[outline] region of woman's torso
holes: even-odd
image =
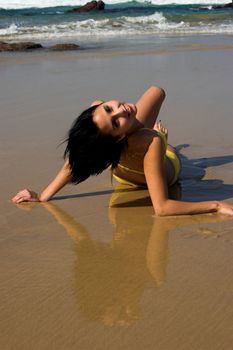
[[[128,147],[122,153],[119,164],[113,171],[114,175],[122,179],[124,179],[134,184],[139,185],[146,186],[146,181],[144,173],[144,158],[152,141],[154,137],[160,137],[157,131],[152,129],[142,128],[137,131],[128,137]],[[174,169],[169,159],[165,156],[166,146],[164,144],[164,161],[165,171],[167,178],[167,183],[170,183],[174,176]]]

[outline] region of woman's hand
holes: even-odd
[[[233,203],[222,202],[218,202],[218,207],[217,212],[221,214],[228,215],[229,215],[233,216]]]
[[[12,198],[12,202],[16,204],[18,204],[22,202],[40,202],[40,200],[38,194],[36,192],[26,189],[20,191]]]
[[[161,120],[157,121],[159,122],[156,122],[153,128],[155,130],[164,134],[167,140],[168,138],[168,129],[163,126],[161,122]]]
[[[61,169],[55,177],[45,189],[39,195],[35,192],[27,189],[20,191],[12,198],[12,202],[16,204],[23,202],[45,202],[49,200],[51,198],[71,180],[71,171],[68,160],[65,160],[65,162]]]

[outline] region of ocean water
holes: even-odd
[[[67,13],[67,11],[84,4],[88,1],[78,0],[47,0],[43,1],[33,0],[7,0],[9,1],[0,0],[0,41],[7,41],[28,40],[35,41],[59,41],[70,40],[77,41],[81,40],[90,41],[103,39],[110,40],[113,38],[122,38],[130,36],[158,35],[156,36],[173,35],[206,34],[233,34],[233,9],[224,9],[216,10],[212,5],[223,4],[229,2],[224,0],[182,0],[178,1],[161,0],[143,1],[109,0],[105,1],[106,6],[104,11],[78,14]]]

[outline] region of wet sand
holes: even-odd
[[[126,187],[111,185],[109,172],[77,186],[68,186],[55,196],[54,200],[45,204],[13,206],[8,199],[18,190],[25,187],[39,191],[49,182],[61,164],[64,146],[58,146],[76,115],[95,98],[109,99],[113,97],[134,102],[149,85],[156,84],[166,88],[167,98],[161,112],[161,118],[169,130],[169,141],[178,147],[183,155],[184,167],[182,186],[173,189],[173,196],[181,195],[184,200],[233,200],[232,48],[218,42],[214,48],[213,37],[202,39],[202,44],[194,39],[188,43],[184,38],[184,45],[155,50],[129,50],[100,52],[19,54],[0,57],[1,141],[1,202],[0,257],[1,285],[0,289],[1,309],[0,323],[1,335],[0,345],[2,349],[151,349],[171,350],[176,349],[231,350],[233,340],[233,279],[233,238],[232,219],[214,214],[169,218],[154,218],[147,190],[132,191]]]

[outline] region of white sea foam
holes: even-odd
[[[58,24],[50,24],[42,26],[22,26],[13,24],[7,28],[0,29],[1,40],[7,39],[14,40],[44,40],[68,38],[72,38],[77,40],[81,37],[85,36],[87,41],[93,39],[93,37],[100,38],[104,37],[133,35],[154,34],[196,34],[200,33],[207,34],[233,34],[233,24],[212,24],[214,23],[205,24],[200,22],[193,25],[182,21],[178,23],[167,20],[162,13],[157,13],[157,12],[152,15],[148,16],[129,17],[125,16],[120,16],[116,18],[109,18],[96,20],[90,18],[85,20],[69,22],[65,22]]]
[[[17,25],[13,23],[14,24],[11,24],[8,28],[0,29],[0,36],[9,36],[15,34],[19,33],[18,32],[18,28]]]
[[[0,8],[7,9],[11,9],[30,8],[34,7],[35,8],[51,7],[60,6],[77,6],[84,5],[88,0],[42,0],[44,1],[38,0],[23,0],[25,1],[19,0],[0,0]],[[219,4],[225,4],[227,0],[149,0],[151,1],[143,0],[137,0],[138,2],[145,3],[150,3],[156,5],[161,5],[174,4],[178,5],[187,4],[204,4],[208,5]],[[105,3],[108,4],[125,3],[129,1],[125,0],[106,0]]]

